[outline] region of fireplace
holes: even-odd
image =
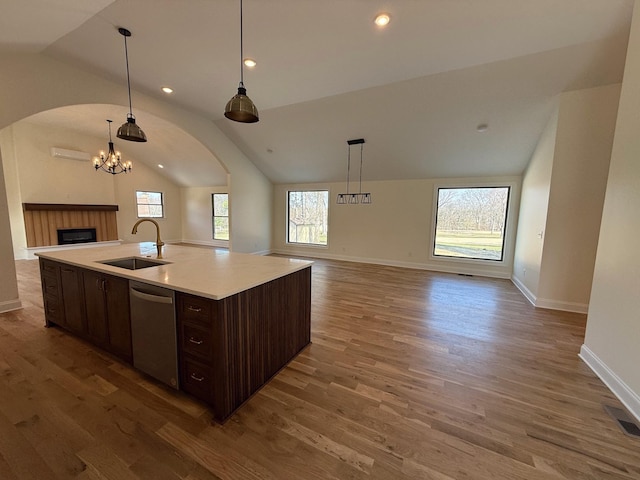
[[[64,245],[82,243],[97,242],[96,228],[71,228],[69,229],[57,229],[58,245]]]

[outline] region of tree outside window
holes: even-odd
[[[213,193],[212,198],[213,226],[213,240],[229,240],[229,221],[228,198],[228,193]]]
[[[292,191],[288,192],[288,243],[294,243],[316,245],[327,245],[328,221],[328,200],[329,192],[325,190],[317,191]]]
[[[137,218],[164,218],[163,198],[163,194],[160,192],[140,191],[136,191]]]
[[[439,188],[437,201],[435,239],[433,252],[434,256],[452,257],[485,260],[501,261],[504,257],[504,242],[508,200],[509,200],[510,187],[474,187],[470,188]]]

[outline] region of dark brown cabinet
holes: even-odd
[[[131,335],[128,280],[121,278],[89,270],[82,270],[84,290],[84,302],[86,313],[87,335],[91,341],[128,361],[132,359]]]
[[[197,296],[176,292],[180,377],[181,389],[212,405],[215,419],[222,422],[304,348],[310,341],[310,314],[311,268],[309,267],[221,300],[213,300]]]
[[[40,259],[39,266],[40,264],[41,279],[46,327],[52,324],[65,325],[62,298],[60,275],[60,265],[51,261]]]
[[[128,280],[94,271],[41,258],[40,265],[46,325],[55,324],[80,336],[129,362],[132,360],[131,330],[130,321]]]
[[[63,325],[71,331],[83,335],[86,331],[85,317],[83,307],[83,297],[81,271],[76,267],[65,265],[60,265],[60,276],[61,294],[64,316],[64,321]]]

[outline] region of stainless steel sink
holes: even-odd
[[[129,257],[125,258],[106,260],[98,262],[107,265],[133,270],[141,269],[146,268],[163,265],[171,263],[152,259],[148,258],[134,257]]]

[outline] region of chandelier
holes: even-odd
[[[114,149],[114,145],[112,141],[111,132],[111,126],[112,120],[107,119],[109,127],[109,133],[108,152],[101,151],[98,157],[94,157],[93,161],[94,167],[96,171],[100,169],[113,175],[117,174],[130,172],[132,168],[132,162],[130,161],[122,163],[120,152],[116,152]]]
[[[347,170],[346,193],[340,193],[337,197],[337,204],[371,204],[372,200],[371,193],[362,193],[362,177],[363,155],[363,146],[366,140],[362,139],[358,139],[348,140],[348,165]],[[351,148],[352,145],[360,145],[360,165],[359,188],[359,193],[349,193],[349,186],[350,182]]]

